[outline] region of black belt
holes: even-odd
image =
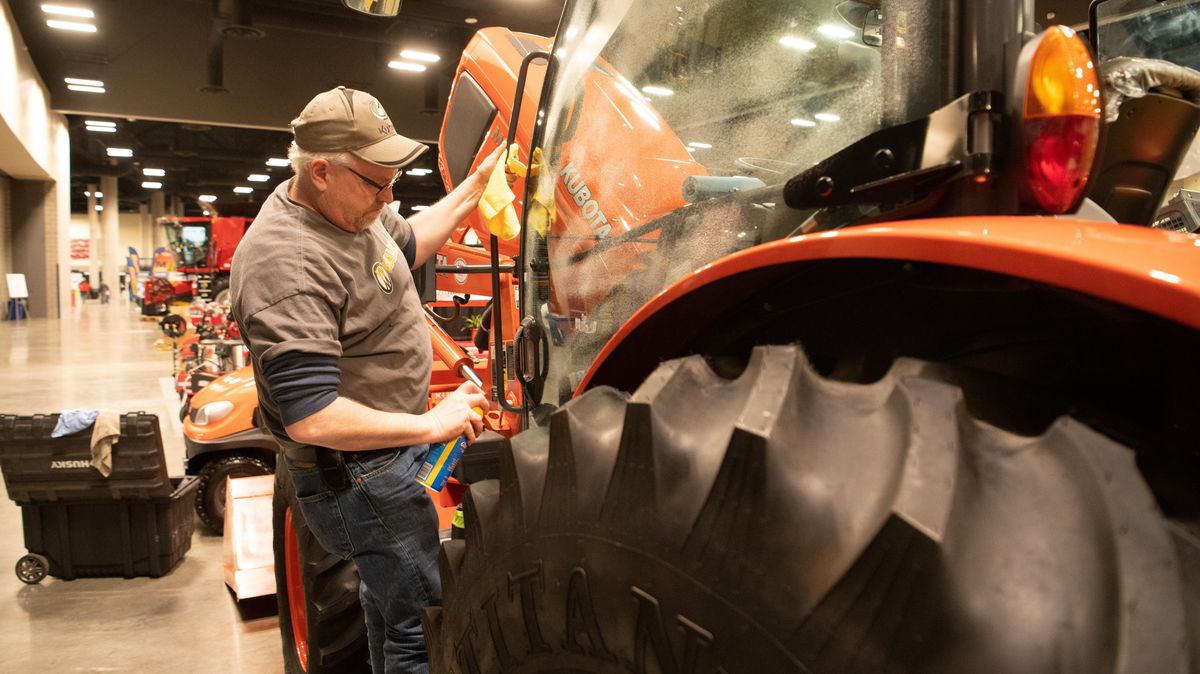
[[[340,491],[350,487],[350,475],[345,464],[346,454],[355,459],[365,458],[383,452],[393,452],[400,451],[400,447],[375,450],[348,452],[334,450],[322,447],[314,447],[316,454],[316,462],[323,482],[328,489],[335,491]]]

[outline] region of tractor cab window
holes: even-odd
[[[181,267],[203,266],[207,261],[209,253],[209,230],[207,224],[186,224],[174,222],[165,222],[164,226],[167,233],[168,241],[178,260],[177,265]]]
[[[748,3],[737,0],[711,0],[687,3],[581,0],[569,3],[552,56],[558,68],[537,124],[547,127],[541,144],[548,163],[531,189],[554,195],[557,209],[552,222],[525,222],[526,249],[535,281],[524,286],[524,312],[542,322],[551,342],[550,370],[542,399],[556,405],[575,387],[608,338],[645,302],[678,278],[734,251],[795,233],[806,215],[782,207],[781,188],[788,178],[884,125],[884,25],[889,3],[830,0],[782,0]],[[921,14],[923,3],[902,3],[912,26],[935,18]],[[905,73],[916,84],[924,71],[916,67]]]
[[[1200,70],[1200,49],[1195,43],[1195,37],[1200,31],[1200,3],[1195,0],[1108,0],[1096,6],[1097,48],[1101,62],[1118,57],[1134,57],[1158,59]]]

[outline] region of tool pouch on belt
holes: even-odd
[[[316,460],[318,469],[323,482],[327,488],[333,491],[340,491],[346,489],[350,483],[343,452],[321,447],[314,447],[316,454]]]

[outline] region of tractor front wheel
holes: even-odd
[[[880,381],[863,385],[829,380],[817,375],[798,346],[759,347],[737,379],[723,379],[698,356],[663,363],[632,395],[599,387],[558,408],[547,426],[518,434],[500,454],[501,478],[472,485],[464,503],[467,539],[444,542],[440,559],[445,608],[430,608],[424,620],[433,672],[523,671],[708,673],[769,672],[1194,672],[1197,550],[1193,539],[1161,514],[1128,449],[1070,418],[1060,418],[1038,436],[1023,436],[983,423],[968,413],[960,390],[930,364],[899,360]]]
[[[273,514],[273,538],[279,621],[285,669],[288,674],[354,674],[371,672],[364,616],[358,598],[359,578],[355,564],[325,551],[308,528],[297,505],[288,471],[282,464],[276,473]]]
[[[228,479],[272,474],[272,467],[261,459],[247,455],[236,454],[211,460],[198,472],[199,484],[195,499],[195,509],[200,520],[215,533],[222,533],[225,519],[225,505]]]

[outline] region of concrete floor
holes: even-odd
[[[0,502],[0,673],[13,674],[60,672],[247,672],[262,673],[283,672],[274,598],[237,603],[223,583],[221,538],[207,533],[197,520],[191,549],[179,566],[164,578],[60,580],[48,577],[37,585],[24,585],[11,570],[25,552],[20,510],[6,495]],[[153,345],[161,335],[155,322],[140,319],[136,308],[126,303],[103,305],[88,303],[63,320],[0,321],[0,362],[8,364],[0,391],[0,413],[26,414],[55,412],[74,407],[149,412],[159,415],[170,474],[182,474],[183,447],[177,400],[171,387],[171,351],[156,351]]]

